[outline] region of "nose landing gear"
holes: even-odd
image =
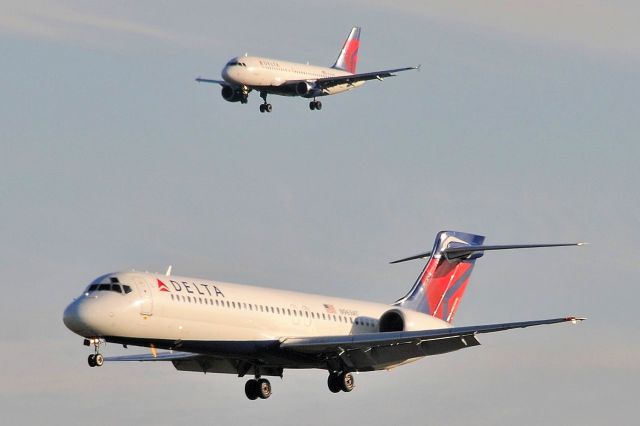
[[[95,339],[85,340],[85,345],[89,346],[89,345],[93,344],[94,348],[94,354],[88,355],[88,365],[91,367],[101,367],[104,363],[104,357],[99,351],[100,346],[102,343],[101,339]]]

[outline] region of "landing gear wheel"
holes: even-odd
[[[354,389],[355,385],[354,376],[350,373],[342,372],[338,377],[340,386],[342,391],[346,392],[350,392]]]
[[[94,359],[95,364],[97,367],[101,367],[104,363],[104,358],[102,354],[98,353],[99,354],[95,354]]]
[[[314,100],[310,102],[309,106],[311,110],[321,110],[322,108],[322,103],[319,101]]]
[[[272,111],[272,107],[271,104],[267,103],[267,97],[268,93],[263,91],[264,92],[260,92],[260,96],[263,100],[264,101],[262,105],[260,107],[260,112],[270,112]]]
[[[251,379],[246,382],[245,387],[245,393],[248,399],[253,400],[257,399],[258,397],[258,384],[257,380],[253,379]]]
[[[338,375],[336,374],[331,373],[328,378],[328,382],[327,380],[329,390],[333,393],[337,393],[341,391],[341,388],[340,383],[338,379]]]
[[[88,356],[88,365],[91,367],[95,367],[96,365],[95,356],[96,355],[92,354]]]
[[[262,399],[266,399],[270,397],[272,393],[270,382],[266,379],[259,379],[257,382],[257,392],[258,396]]]

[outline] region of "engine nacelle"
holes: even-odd
[[[411,331],[433,329],[450,327],[450,324],[437,318],[416,311],[400,308],[392,308],[381,315],[379,322],[379,332],[406,331]]]
[[[313,85],[307,82],[298,82],[295,87],[296,93],[297,95],[302,96],[306,95],[313,89]]]
[[[230,86],[224,85],[221,90],[221,94],[224,99],[229,102],[238,102],[242,100],[242,93],[238,90]]]

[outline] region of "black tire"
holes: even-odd
[[[88,356],[88,365],[91,367],[95,367],[96,365],[95,359],[95,355],[93,354],[92,354]]]
[[[264,113],[265,111],[265,106],[264,104],[260,104],[259,109],[261,113]]]
[[[322,103],[320,101],[316,101],[316,110],[321,110],[322,108]]]
[[[270,113],[272,110],[272,105],[270,104],[266,104],[265,107],[266,112]]]
[[[342,391],[346,392],[350,392],[354,389],[355,385],[354,376],[350,373],[341,373],[339,377],[339,383]]]
[[[258,397],[258,390],[257,381],[253,379],[251,379],[246,382],[245,387],[245,393],[248,399],[253,400],[257,399]]]
[[[337,393],[341,391],[341,387],[340,383],[336,374],[330,374],[327,381],[328,386],[329,390],[333,393]]]
[[[316,101],[311,101],[309,104],[310,110],[315,110],[316,107],[315,102]]]
[[[266,399],[270,397],[272,393],[272,391],[270,383],[267,379],[259,379],[257,382],[257,392],[258,396],[262,399]]]

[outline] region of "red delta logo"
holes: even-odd
[[[167,285],[158,279],[157,278],[157,282],[158,290],[162,292],[169,292]]]

